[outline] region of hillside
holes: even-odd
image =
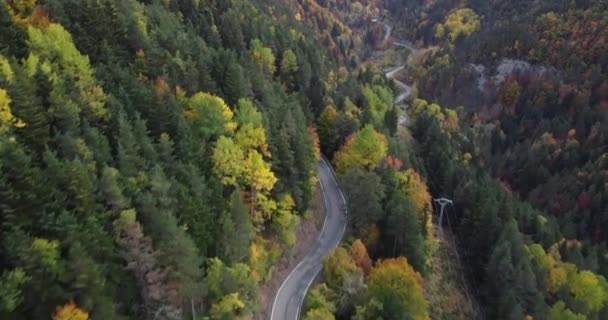
[[[248,1],[211,3],[196,1],[3,1],[0,5],[0,97],[1,115],[0,138],[1,250],[0,319],[62,319],[85,318],[85,314],[94,319],[182,319],[205,315],[213,318],[252,317],[259,311],[257,287],[268,279],[281,252],[295,244],[294,229],[310,205],[314,185],[315,133],[311,128],[314,106],[323,98],[323,82],[331,64],[320,58],[323,52],[312,40],[284,24],[276,24]]]
[[[433,138],[428,122],[413,125],[413,132],[426,156],[431,191],[456,199],[456,224],[465,257],[469,265],[471,282],[477,283],[489,318],[531,317],[555,319],[561,312],[567,318],[602,319],[606,317],[605,302],[607,244],[605,236],[607,183],[605,172],[606,140],[606,85],[608,32],[607,7],[603,1],[488,1],[427,1],[422,5],[392,2],[391,11],[410,18],[393,19],[396,29],[426,52],[409,69],[409,79],[416,87],[417,99],[412,102],[413,114],[440,105],[457,111],[462,125],[457,135],[436,136],[440,141]],[[577,292],[578,281],[572,270],[581,269],[580,276],[595,278],[584,286],[597,294]],[[515,218],[516,232],[506,237],[498,235]],[[584,300],[598,298],[595,312]]]

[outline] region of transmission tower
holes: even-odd
[[[448,204],[453,205],[453,201],[449,199],[441,197],[443,198],[440,198],[434,199],[434,202],[440,205],[439,223],[439,227],[441,228],[443,219],[444,211],[445,208]]]

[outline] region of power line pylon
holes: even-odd
[[[443,198],[438,198],[434,199],[434,202],[440,205],[439,224],[440,229],[442,226],[443,218],[444,214],[444,210],[445,208],[448,204],[453,205],[453,201],[449,199],[442,197]]]

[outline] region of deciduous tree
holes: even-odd
[[[221,135],[233,132],[236,128],[236,123],[232,121],[233,113],[231,110],[221,98],[207,93],[199,92],[189,99],[187,108],[184,112],[184,117],[195,126],[195,131],[201,132],[205,138],[216,138]]]
[[[429,319],[428,312],[428,303],[424,297],[423,288],[423,278],[408,264],[406,258],[399,258],[383,260],[372,269],[369,279],[367,298],[367,303],[361,308],[357,310],[356,319],[402,319],[425,320]]]
[[[57,307],[56,311],[53,315],[53,320],[88,320],[89,318],[88,313],[82,310],[72,301],[59,307]]]
[[[245,161],[243,149],[230,138],[223,136],[218,139],[215,147],[214,147],[212,156],[214,168],[213,167],[214,172],[221,180],[223,184],[228,185],[236,186],[241,178],[243,177],[244,169],[243,165]]]
[[[385,159],[388,150],[386,137],[374,130],[373,126],[368,125],[353,136],[349,137],[345,144],[342,146],[336,156],[336,165],[338,173],[344,173],[354,166],[367,170],[373,169],[381,160]]]
[[[372,262],[368,254],[367,249],[361,240],[358,239],[353,242],[350,249],[350,253],[356,265],[367,275],[371,269]]]

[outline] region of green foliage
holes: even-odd
[[[342,174],[346,172],[351,168],[355,166],[368,170],[373,169],[382,160],[386,157],[388,148],[385,137],[374,130],[373,126],[367,124],[363,129],[347,140],[344,146],[342,146],[336,157],[336,163],[337,171]]]
[[[78,114],[82,110],[90,121],[94,121],[98,119],[107,117],[108,112],[105,105],[107,98],[102,88],[97,84],[88,58],[80,53],[74,44],[71,36],[60,24],[51,24],[44,31],[33,27],[28,27],[28,44],[31,58],[39,61],[41,70],[50,80],[52,87],[50,102],[55,110],[55,116],[64,121],[67,129],[72,129],[76,125]]]
[[[330,105],[326,107],[320,115],[317,121],[318,122],[317,126],[322,150],[325,154],[333,154],[337,150],[338,146],[338,139],[336,129],[337,122],[338,118],[338,114],[334,107]]]
[[[372,118],[372,122],[376,127],[380,127],[384,122],[385,117],[388,112],[393,109],[393,94],[387,87],[375,85],[370,87],[367,86],[363,88],[362,93],[363,97],[365,101],[365,105],[367,109],[370,113]]]
[[[421,226],[417,218],[416,210],[412,202],[399,192],[391,192],[386,205],[386,223],[385,230],[388,237],[386,246],[390,247],[392,256],[405,256],[413,267],[421,272],[426,272],[425,263],[424,240],[422,236]]]
[[[547,314],[547,319],[550,320],[586,320],[587,318],[583,315],[577,314],[566,308],[564,301],[559,301],[551,307]]]
[[[241,178],[244,170],[242,166],[244,159],[244,153],[241,147],[236,144],[233,139],[223,136],[218,139],[218,140],[214,148],[212,157],[214,164],[214,172],[220,177],[223,184],[236,186]]]
[[[121,248],[122,254],[130,269],[133,273],[141,289],[141,297],[145,304],[145,308],[144,312],[149,316],[156,314],[160,314],[170,319],[176,319],[180,318],[182,312],[181,307],[175,304],[175,290],[171,286],[167,278],[167,274],[157,258],[158,253],[153,248],[151,239],[143,234],[141,225],[136,221],[136,211],[132,209],[122,211],[118,218],[113,223],[116,240]],[[154,275],[150,279],[149,275]]]
[[[365,290],[364,276],[363,271],[356,264],[352,257],[346,249],[342,247],[338,247],[331,253],[323,259],[323,269],[324,279],[330,292],[325,292],[326,298],[335,301],[336,314],[351,314],[355,306],[361,303]],[[332,292],[334,296],[331,298]]]
[[[517,233],[517,226],[513,223],[509,223],[503,231],[491,256],[487,268],[486,282],[489,288],[490,292],[494,292],[493,296],[499,297],[496,302],[497,316],[509,315],[515,317],[539,313],[543,304],[543,298],[542,293],[538,291],[535,276],[533,272],[531,264],[524,252],[524,248],[523,241]]]
[[[194,127],[195,132],[200,132],[205,138],[215,138],[221,135],[230,133],[236,129],[236,124],[232,121],[233,113],[221,98],[203,92],[199,92],[190,98],[188,104],[188,108],[184,111],[184,115],[187,120],[191,122]]]
[[[4,2],[0,4],[0,52],[3,54],[12,54],[18,57],[22,58],[26,55],[25,50],[26,45],[25,43],[26,35],[24,30],[19,26],[15,25],[11,16],[9,7],[7,3]]]
[[[369,281],[366,304],[357,309],[357,313],[354,318],[363,320],[366,319],[418,319],[423,320],[428,318],[427,310],[428,306],[423,294],[422,285],[422,279],[420,275],[414,271],[405,258],[399,258],[395,259],[390,259],[379,262],[372,270]]]
[[[56,241],[51,241],[44,239],[37,238],[33,240],[31,247],[32,253],[36,256],[36,260],[38,260],[38,264],[48,272],[52,274],[59,272],[59,243]]]
[[[490,318],[602,319],[605,315],[607,299],[605,243],[605,179],[600,173],[606,171],[605,58],[606,10],[596,1],[471,2],[439,1],[372,2],[314,1],[206,1],[24,0],[0,2],[0,247],[0,317],[10,319],[79,318],[83,319],[186,318],[247,319],[257,313],[257,282],[269,279],[282,247],[293,245],[297,213],[306,212],[313,192],[315,153],[309,127],[316,122],[324,154],[331,158],[341,143],[345,145],[334,158],[346,193],[353,230],[364,239],[372,257],[406,256],[417,271],[425,271],[430,239],[430,194],[456,198],[449,212],[469,275]],[[357,319],[425,319],[420,277],[400,260],[379,264],[364,283],[369,261],[357,241],[349,253],[345,250],[327,259],[328,288],[313,289],[307,319],[349,318],[358,308]],[[446,106],[481,111],[471,116],[416,99],[409,128],[417,143],[405,143],[406,129],[393,127],[395,108],[386,81],[369,70],[348,73],[363,62],[362,39],[371,18],[387,11],[399,15],[406,38],[434,45],[416,65],[418,95]],[[560,77],[520,75],[508,77],[498,94],[467,89],[473,84],[468,63],[493,65],[504,57],[524,59],[558,68]],[[506,189],[548,213],[542,213],[506,194]],[[481,170],[488,170],[501,180],[501,185]],[[504,109],[488,111],[497,100]],[[562,238],[582,240],[556,243]],[[398,136],[385,138],[379,132]]]
[[[251,268],[253,276],[256,281],[267,281],[271,276],[278,258],[281,252],[278,246],[258,236],[254,240],[250,247],[248,264]]]
[[[212,304],[212,317],[219,319],[224,319],[230,315],[247,313],[252,311],[256,304],[256,282],[253,278],[250,270],[247,265],[240,263],[235,264],[230,267],[226,266],[219,258],[214,258],[210,260],[205,279],[210,300]]]
[[[250,244],[253,239],[254,233],[253,226],[249,218],[248,212],[244,202],[240,191],[235,190],[230,197],[230,207],[228,212],[223,215],[220,222],[221,230],[221,236],[219,256],[227,263],[233,263],[246,261],[248,257]]]
[[[576,301],[582,304],[587,313],[593,314],[602,310],[608,301],[608,283],[604,277],[595,274],[589,271],[582,271],[575,276],[569,283],[570,289]]]
[[[328,285],[328,287],[334,290],[340,288],[347,278],[353,274],[362,272],[356,265],[349,253],[343,247],[339,247],[323,260],[324,269],[323,269],[325,280]]]
[[[324,309],[313,309],[309,311],[308,311],[303,319],[308,320],[335,320],[335,318],[331,311]]]
[[[263,127],[263,121],[262,114],[256,109],[254,105],[250,100],[244,99],[240,99],[237,104],[236,115],[236,122],[241,126],[249,124],[253,126],[253,128],[259,128]]]
[[[418,113],[414,129],[415,137],[427,144],[422,151],[433,186],[439,190],[454,190],[454,199],[461,199],[455,206],[456,221],[452,220],[452,226],[456,225],[461,243],[467,249],[463,252],[468,268],[473,268],[472,274],[483,271],[485,275],[480,281],[485,296],[481,299],[487,304],[491,316],[497,318],[520,318],[528,316],[536,318],[561,316],[568,317],[593,317],[603,312],[603,278],[590,272],[583,276],[574,264],[562,261],[556,243],[547,254],[542,246],[550,246],[561,238],[554,223],[532,207],[504,194],[504,189],[485,174],[472,168],[462,155],[465,151],[454,145],[463,141],[448,144],[453,130],[442,130],[439,125],[441,114],[433,112],[429,113]],[[572,285],[578,285],[577,291],[583,287],[590,292],[575,294]],[[458,177],[459,181],[454,185],[453,177]],[[553,139],[543,139],[551,145]],[[442,157],[442,163],[437,161],[437,157]],[[531,242],[539,240],[543,245]]]
[[[312,312],[314,314],[329,312],[333,317],[333,313],[336,311],[336,307],[333,301],[335,298],[335,293],[331,289],[330,290],[324,282],[313,287],[312,287],[307,295],[306,300],[306,306],[308,310],[310,310],[307,314]],[[319,311],[313,312],[315,310],[323,310],[323,312]]]
[[[301,220],[293,212],[295,204],[293,198],[289,195],[283,195],[277,204],[277,209],[273,216],[273,225],[282,244],[288,247],[292,247],[296,243],[295,229]]]
[[[385,195],[384,186],[382,185],[380,177],[373,172],[367,172],[357,167],[355,167],[344,174],[341,178],[342,185],[346,196],[348,200],[349,216],[349,222],[353,227],[357,234],[363,236],[368,236],[367,232],[371,226],[379,221],[384,217],[385,213],[382,207],[382,201]],[[362,189],[361,186],[367,186]]]
[[[275,57],[273,53],[271,48],[265,47],[259,39],[252,39],[250,45],[250,51],[251,57],[257,68],[258,72],[261,72],[266,75],[272,76],[276,70],[275,61]]]
[[[282,79],[293,88],[295,85],[294,80],[295,82],[295,75],[298,70],[298,64],[297,57],[291,49],[286,49],[283,53],[280,65],[280,70]]]
[[[215,320],[234,319],[245,319],[244,316],[237,316],[243,312],[242,309],[246,306],[239,298],[239,293],[233,293],[223,297],[219,302],[211,306],[210,318]]]
[[[23,301],[23,293],[21,288],[29,279],[22,269],[17,269],[9,271],[5,271],[0,278],[1,279],[0,292],[0,297],[2,297],[0,301],[0,313],[8,313],[14,311]]]
[[[84,317],[121,320],[136,318],[180,319],[193,317],[250,318],[257,310],[256,281],[267,280],[283,245],[293,245],[298,212],[306,212],[311,198],[315,158],[307,107],[311,98],[323,102],[322,81],[331,62],[326,60],[318,43],[262,10],[253,2],[157,1],[74,0],[6,1],[0,2],[0,199],[0,248],[0,317],[10,319]],[[204,288],[215,255],[221,258],[219,293]],[[311,81],[322,86],[309,91]]]

